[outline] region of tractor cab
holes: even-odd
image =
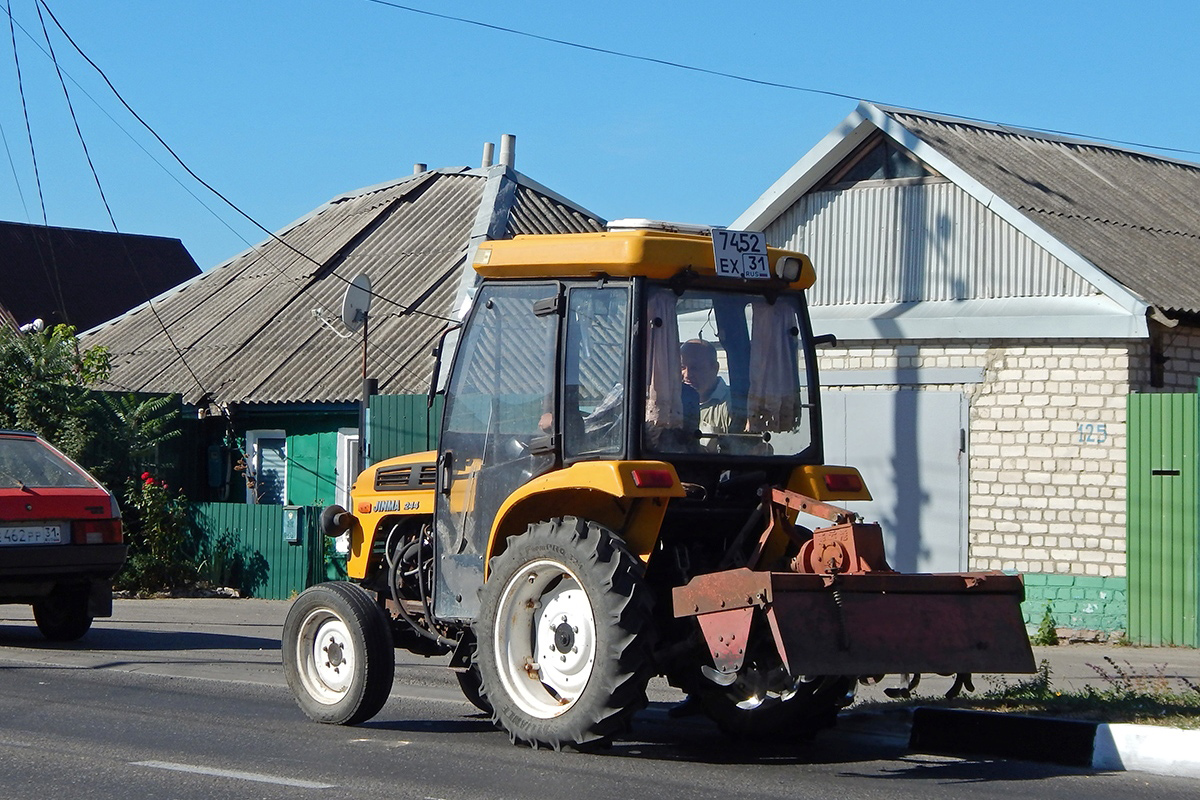
[[[718,275],[712,236],[642,228],[592,234],[524,237],[482,245],[475,266],[485,278],[474,299],[447,382],[440,451],[436,524],[440,566],[434,608],[437,617],[471,620],[478,614],[478,593],[487,557],[503,549],[504,507],[519,489],[554,471],[595,462],[646,462],[636,481],[681,489],[681,477],[694,494],[717,495],[718,482],[754,475],[745,488],[751,495],[763,482],[786,482],[796,464],[821,464],[820,419],[813,342],[802,290],[813,282],[812,266],[802,254],[764,248],[761,238],[746,248],[764,253],[770,268]],[[585,490],[573,484],[567,491],[574,496]]]

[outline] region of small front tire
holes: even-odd
[[[285,676],[299,706],[311,719],[322,723],[352,725],[368,720],[380,711],[388,698],[394,677],[395,661],[390,624],[384,612],[364,589],[350,582],[328,582],[309,588],[295,599],[283,626],[282,648]]]

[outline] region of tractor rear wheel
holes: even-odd
[[[481,609],[476,629],[482,691],[497,724],[506,729],[514,742],[555,748],[603,742],[625,729],[634,713],[646,704],[645,689],[650,675],[651,599],[643,580],[643,567],[614,533],[597,524],[570,516],[531,525],[525,533],[510,539],[504,552],[491,562],[490,577],[481,590]]]
[[[387,701],[394,678],[395,659],[390,624],[384,612],[364,589],[350,582],[328,582],[311,587],[298,596],[289,610],[282,631],[282,654],[286,679],[301,709],[314,721],[333,724],[357,724],[374,716]]]

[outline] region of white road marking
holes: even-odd
[[[334,784],[325,784],[299,780],[263,774],[232,770],[226,770],[200,766],[156,761],[144,761],[142,762],[131,762],[131,766],[137,766],[210,776],[273,784],[299,788],[322,789],[335,788]]]

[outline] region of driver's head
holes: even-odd
[[[700,396],[702,401],[707,399],[717,384],[719,367],[716,349],[712,343],[701,339],[693,339],[682,343],[680,350],[682,377],[683,381],[694,388]]]

